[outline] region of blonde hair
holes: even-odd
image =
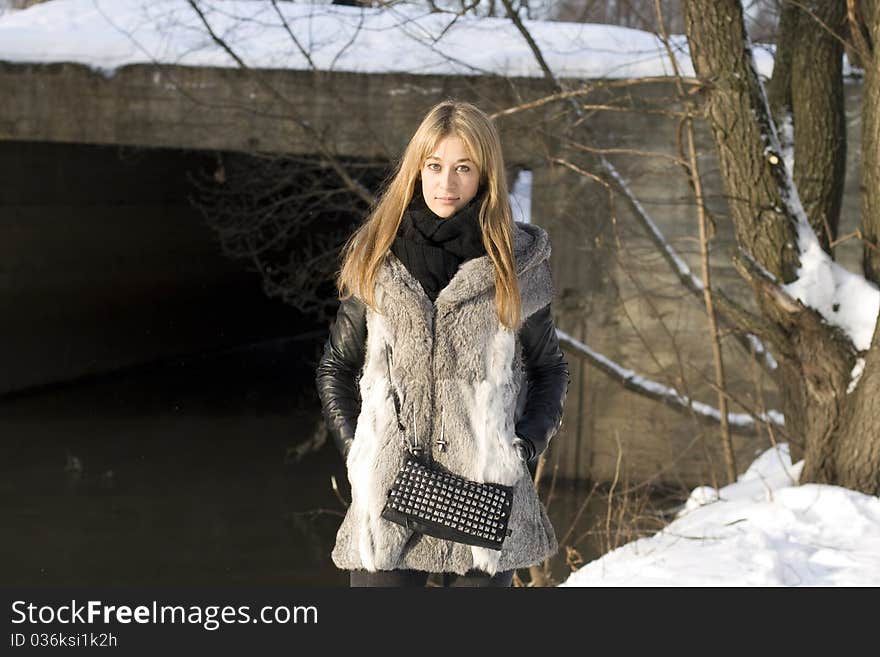
[[[488,116],[472,104],[448,100],[435,105],[426,115],[410,140],[381,196],[362,225],[354,232],[343,248],[341,268],[337,280],[341,301],[355,295],[375,311],[375,283],[379,268],[385,260],[398,231],[404,213],[411,200],[424,162],[441,140],[452,135],[461,139],[480,172],[480,189],[485,191],[479,211],[479,220],[484,248],[494,266],[495,280],[495,307],[500,323],[511,329],[517,328],[521,320],[521,301],[513,253],[513,221],[508,199],[508,190],[500,140],[497,131]]]

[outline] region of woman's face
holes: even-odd
[[[480,180],[480,173],[461,139],[453,134],[440,140],[432,152],[426,157],[421,169],[422,192],[428,208],[439,217],[448,218],[466,205],[476,195]]]

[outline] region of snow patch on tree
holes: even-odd
[[[794,183],[791,165],[786,161],[784,148],[773,121],[764,86],[759,77],[752,54],[752,45],[747,35],[745,47],[760,92],[766,121],[758,121],[765,144],[765,154],[773,166],[781,167],[784,183],[779,190],[790,216],[794,218],[800,266],[797,271],[795,280],[781,287],[792,296],[819,313],[826,322],[843,330],[858,351],[863,351],[869,348],[880,306],[880,290],[862,276],[848,271],[835,262],[821,247],[818,239],[809,222]],[[782,125],[786,130],[786,121]]]

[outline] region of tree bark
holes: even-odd
[[[861,152],[862,158],[861,179],[862,201],[862,231],[866,242],[863,248],[863,267],[865,276],[876,284],[880,284],[880,225],[880,142],[880,0],[867,0],[862,6],[870,38],[867,47],[869,51],[862,56],[866,58],[864,91],[862,113],[862,139]]]
[[[872,346],[865,358],[864,371],[855,389],[850,395],[850,410],[841,432],[837,454],[835,483],[876,495],[880,495],[880,322],[877,323],[872,342]]]

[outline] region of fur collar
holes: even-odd
[[[467,261],[462,264],[447,286],[439,294],[436,301],[436,306],[451,306],[458,305],[490,289],[495,283],[494,269],[488,254]],[[525,274],[548,260],[551,252],[550,241],[545,230],[533,224],[514,222],[514,254],[518,279],[522,279]],[[377,285],[393,298],[401,294],[411,297],[428,310],[432,305],[418,282],[394,254],[389,252],[377,275]]]

